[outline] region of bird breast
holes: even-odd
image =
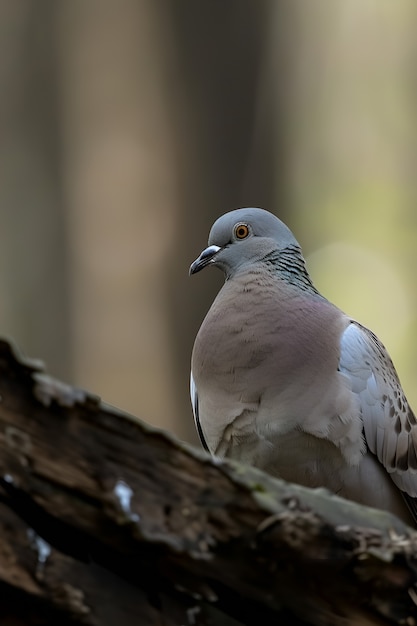
[[[348,322],[340,311],[321,296],[306,295],[279,279],[271,278],[269,284],[261,283],[256,272],[226,282],[213,303],[197,335],[192,358],[192,371],[198,389],[201,421],[205,430],[214,428],[208,421],[217,420],[215,440],[220,436],[219,428],[227,426],[248,408],[254,414],[257,430],[276,428],[281,434],[300,426],[305,419],[320,411],[327,417],[347,407],[336,405],[350,401],[334,391],[340,383],[338,370],[340,337]]]

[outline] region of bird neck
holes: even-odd
[[[279,251],[272,251],[263,258],[263,262],[267,264],[268,268],[273,272],[278,272],[280,277],[290,284],[308,292],[320,295],[320,294],[313,284],[306,268],[304,259],[301,253],[301,249],[293,244],[284,249]]]

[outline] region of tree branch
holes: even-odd
[[[98,398],[46,376],[40,364],[23,358],[9,342],[0,340],[0,527],[0,587],[4,600],[0,609],[3,624],[50,624],[127,625],[277,624],[353,625],[362,624],[416,624],[417,534],[390,514],[356,505],[320,490],[310,490],[274,479],[255,469],[234,463],[220,462],[127,414],[100,402]]]

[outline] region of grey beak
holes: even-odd
[[[214,262],[214,258],[216,254],[221,248],[215,245],[211,245],[204,250],[202,252],[199,256],[191,265],[189,271],[189,275],[192,275],[198,272],[208,265]]]

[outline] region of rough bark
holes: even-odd
[[[337,625],[416,624],[417,534],[388,513],[361,507],[320,490],[312,491],[276,480],[252,468],[232,463],[221,463],[134,418],[100,402],[98,398],[46,376],[39,363],[22,358],[8,341],[0,341],[0,527],[0,618],[2,624],[174,625],[293,624]]]

